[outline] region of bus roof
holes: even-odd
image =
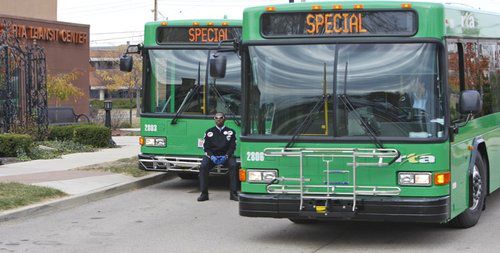
[[[165,21],[168,26],[193,26],[193,22],[198,22],[200,26],[207,26],[209,22],[212,22],[214,26],[222,26],[222,22],[227,22],[228,27],[229,26],[241,26],[243,21],[239,20],[217,19],[188,19],[186,20],[169,20],[161,21],[147,22],[145,26],[148,27],[150,26],[157,27],[164,24],[165,23]]]
[[[350,12],[354,13],[362,11],[391,10],[398,11],[411,10],[415,11],[418,15],[416,19],[418,24],[415,32],[410,36],[419,37],[436,38],[440,39],[445,36],[464,37],[475,37],[496,38],[500,37],[500,33],[498,27],[500,27],[500,14],[496,13],[486,12],[463,5],[423,2],[399,1],[343,1],[324,2],[314,2],[287,4],[261,6],[245,8],[243,18],[243,41],[264,40],[266,36],[262,34],[261,19],[262,14],[271,13],[290,13],[294,12],[321,13]],[[410,4],[410,7],[407,6],[403,7],[403,4]],[[334,10],[335,7],[340,9]]]
[[[242,27],[242,20],[217,19],[190,19],[188,20],[169,20],[161,21],[149,22],[145,24],[144,41],[144,46],[152,46],[157,45],[156,36],[158,27]]]

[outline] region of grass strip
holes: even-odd
[[[91,166],[80,168],[80,170],[109,172],[113,173],[122,174],[135,177],[141,177],[149,174],[152,172],[145,171],[138,168],[138,157],[132,158],[126,158],[96,166]]]
[[[6,210],[14,208],[28,205],[50,199],[62,197],[68,195],[58,190],[47,187],[36,186],[32,185],[27,185],[19,183],[11,182],[6,183],[0,183],[0,211]]]

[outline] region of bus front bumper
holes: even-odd
[[[139,164],[139,168],[146,171],[169,172],[196,173],[198,173],[201,165],[202,157],[174,156],[153,155],[143,154],[138,155]],[[210,172],[210,174],[223,175],[228,174],[228,169],[221,166],[215,166]],[[235,160],[239,165],[239,157]]]
[[[239,197],[239,210],[241,216],[254,217],[293,218],[307,218],[321,220],[351,220],[374,221],[413,222],[438,223],[443,223],[449,221],[450,200],[449,196],[432,198],[414,198],[359,196],[356,201],[356,210],[352,212],[352,200],[329,200],[326,211],[320,212],[315,211],[315,206],[320,205],[325,206],[325,202],[312,201],[308,200],[304,200],[304,209],[299,211],[300,201],[298,195],[272,194],[251,194],[241,193]]]
[[[139,168],[144,170],[151,171],[156,171],[167,172],[171,171],[184,172],[189,172],[198,173],[201,164],[202,158],[200,157],[186,157],[172,156],[154,155],[140,154],[138,156],[139,164]]]

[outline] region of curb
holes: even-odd
[[[176,177],[170,173],[159,173],[140,178],[131,182],[122,183],[110,186],[97,190],[86,193],[49,201],[44,203],[40,203],[27,206],[12,210],[8,210],[0,214],[0,223],[22,218],[27,218],[44,214],[47,214],[54,211],[58,211],[80,206],[92,202],[118,195],[123,193],[142,188],[174,178]]]

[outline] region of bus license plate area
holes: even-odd
[[[359,208],[362,206],[358,204],[355,211],[353,211],[353,205],[352,201],[338,200],[308,200],[310,201],[305,201],[301,211],[300,210],[300,215],[303,216],[320,218],[333,217],[342,217],[349,218],[355,216]]]

